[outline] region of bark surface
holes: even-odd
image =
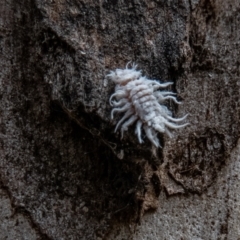
[[[240,0],[188,0],[169,1],[157,0],[84,0],[57,0],[53,1],[39,0],[0,0],[0,179],[0,239],[191,239],[240,239],[240,144],[239,140],[240,118],[240,81],[239,44]],[[147,139],[140,146],[131,126],[122,141],[119,134],[114,132],[114,123],[110,119],[109,97],[114,90],[114,85],[105,76],[111,70],[124,67],[128,61],[136,62],[145,75],[152,79],[175,82],[170,90],[175,91],[182,104],[178,106],[169,100],[167,104],[176,118],[188,113],[189,127],[175,131],[173,139],[159,134],[163,148],[152,154],[152,147]]]

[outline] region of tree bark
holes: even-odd
[[[103,0],[99,1],[83,0],[50,0],[0,0],[0,113],[0,239],[189,239],[240,239],[240,160],[239,125],[240,117],[239,42],[240,1],[236,0],[191,0],[187,1],[137,0]],[[153,155],[151,143],[146,138],[144,144],[138,143],[132,126],[122,140],[119,133],[114,133],[115,122],[110,119],[111,107],[108,102],[115,86],[106,76],[109,71],[118,68],[124,68],[128,61],[135,62],[147,77],[165,82],[174,81],[173,90],[182,104],[178,106],[172,102],[166,103],[176,118],[188,113],[189,127],[175,131],[173,139],[159,134],[162,146]]]

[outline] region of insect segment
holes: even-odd
[[[165,88],[173,84],[172,82],[160,83],[155,80],[151,80],[142,75],[141,71],[136,70],[137,65],[133,64],[132,68],[128,68],[128,63],[125,69],[117,69],[106,76],[116,83],[115,93],[109,98],[110,104],[113,108],[111,112],[111,119],[113,119],[115,113],[123,113],[122,117],[118,122],[115,128],[115,133],[121,125],[121,135],[123,138],[124,131],[127,131],[129,126],[136,122],[135,134],[137,135],[139,143],[143,143],[142,136],[142,127],[144,130],[147,137],[155,147],[161,147],[157,136],[157,132],[166,133],[170,138],[172,135],[169,129],[175,129],[182,128],[188,125],[188,123],[178,125],[178,123],[183,121],[187,116],[188,114],[181,118],[173,118],[171,111],[163,104],[166,100],[172,99],[175,103],[180,104],[175,97],[175,93],[168,91],[157,91],[160,89]]]

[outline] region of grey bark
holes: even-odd
[[[33,0],[0,0],[0,155],[0,239],[229,239],[240,239],[240,183],[240,164],[239,121],[240,117],[239,42],[240,1],[228,0],[192,0],[187,1],[131,0],[72,1],[60,0],[51,1]],[[190,124],[187,128],[176,131],[172,139],[159,134],[163,147],[153,155],[151,145],[147,140],[140,146],[131,127],[122,141],[119,135],[114,133],[114,121],[110,120],[110,108],[108,100],[115,86],[105,77],[109,70],[124,67],[129,60],[135,62],[147,77],[164,81],[174,81],[173,89],[183,104],[177,106],[169,101],[168,106],[177,118],[189,112],[188,120]]]

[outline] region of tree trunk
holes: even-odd
[[[0,0],[0,113],[0,239],[176,239],[240,239],[240,145],[239,141],[240,99],[239,29],[240,13],[240,2],[236,0],[192,0],[187,1],[139,0],[74,0],[70,1],[62,0]],[[151,79],[157,79],[163,82],[171,81],[175,83],[169,90],[175,91],[182,104],[177,106],[174,102],[167,102],[167,106],[177,118],[189,113],[187,121],[191,124],[183,129],[175,130],[173,139],[159,133],[162,148],[155,149],[155,155],[150,142],[145,138],[143,144],[139,144],[132,125],[122,140],[119,133],[114,133],[115,120],[110,119],[109,97],[114,91],[114,85],[106,76],[111,69],[124,68],[128,61],[136,62],[144,75]]]

